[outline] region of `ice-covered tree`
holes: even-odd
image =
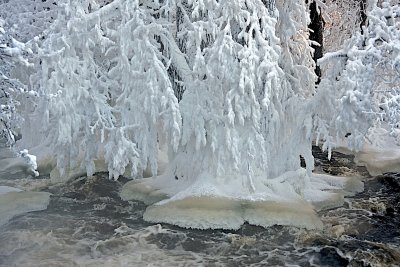
[[[157,198],[162,193],[170,197],[150,207],[144,215],[145,219],[152,221],[164,221],[187,227],[237,228],[246,221],[260,225],[289,224],[290,219],[297,215],[297,225],[313,227],[319,224],[303,200],[310,176],[300,169],[300,156],[305,157],[310,175],[313,168],[313,159],[311,154],[312,120],[307,104],[314,91],[315,76],[312,71],[313,62],[307,36],[308,19],[305,4],[300,1],[295,3],[283,1],[273,2],[253,1],[194,1],[184,9],[190,11],[185,29],[187,50],[197,51],[190,53],[189,64],[193,66],[194,83],[188,85],[180,103],[183,125],[181,146],[167,172],[160,177],[133,184],[134,197],[150,201]],[[276,210],[287,211],[286,218],[279,216]],[[149,185],[156,191],[148,192]]]
[[[327,72],[317,89],[308,26],[310,21],[305,0],[178,0],[152,1],[148,0],[70,1],[57,3],[60,8],[57,19],[32,46],[37,50],[35,73],[30,78],[30,86],[40,97],[36,103],[24,106],[24,124],[19,145],[33,149],[42,164],[46,162],[53,170],[51,176],[56,182],[84,173],[90,175],[99,170],[108,171],[114,180],[123,175],[140,178],[147,172],[153,177],[132,181],[123,188],[122,197],[126,199],[139,199],[151,204],[143,216],[147,221],[171,223],[186,227],[205,228],[237,228],[245,222],[265,226],[275,224],[292,225],[313,228],[321,226],[314,209],[341,205],[345,190],[360,190],[361,184],[348,180],[313,174],[312,141],[323,139],[325,148],[331,148],[337,139],[351,133],[350,142],[355,147],[359,146],[382,108],[393,122],[397,120],[397,91],[385,92],[376,97],[372,78],[376,73],[375,64],[381,64],[378,69],[390,68],[393,79],[398,79],[398,7],[386,2],[380,5],[370,1],[370,22],[366,30],[346,42],[343,49],[324,58],[320,64],[333,59],[342,61]],[[168,161],[164,171],[158,167],[161,159]],[[305,159],[307,169],[300,168],[300,155]]]
[[[27,86],[20,81],[12,76],[13,69],[20,67],[30,65],[26,59],[25,56],[32,52],[25,44],[20,42],[13,38],[9,32],[9,28],[6,22],[0,18],[0,138],[9,146],[14,144],[16,136],[18,135],[18,130],[22,119],[16,110],[20,103],[21,98],[27,98],[34,97],[36,93],[34,92],[28,92]]]
[[[180,134],[181,119],[177,104],[167,72],[169,61],[160,50],[161,44],[158,38],[164,38],[168,35],[162,25],[154,22],[155,11],[147,7],[142,9],[137,1],[116,1],[99,10],[95,1],[79,2],[65,2],[65,9],[59,14],[59,18],[51,27],[51,32],[39,49],[41,71],[32,76],[31,81],[36,90],[45,96],[38,104],[33,115],[27,121],[22,133],[35,132],[21,142],[25,145],[36,146],[42,161],[56,152],[56,162],[58,173],[54,173],[54,179],[83,171],[90,175],[102,166],[95,166],[95,160],[105,161],[111,177],[117,179],[119,175],[124,174],[128,164],[132,177],[139,175],[148,168],[155,174],[157,170],[157,138],[162,135],[167,137],[172,147],[176,149]],[[103,18],[109,15],[116,19],[110,21]],[[32,125],[42,125],[35,129]]]
[[[20,127],[23,122],[23,118],[19,112],[20,106],[36,98],[37,94],[35,91],[29,90],[27,86],[18,79],[12,76],[13,69],[31,66],[25,58],[33,52],[29,47],[13,38],[9,32],[9,26],[4,20],[0,18],[0,146],[5,145],[14,149],[13,145],[15,144],[16,138],[20,132]],[[28,154],[28,150],[24,149],[16,154],[23,159],[23,168],[28,175],[38,176],[36,160],[35,156]],[[18,160],[15,165],[6,163],[6,169],[11,170],[16,166],[18,169]]]
[[[369,129],[381,121],[387,122],[391,130],[391,134],[395,135],[399,126],[399,90],[398,86],[400,77],[399,66],[399,39],[400,30],[399,25],[399,6],[392,1],[369,1],[368,14],[368,24],[364,28],[363,33],[358,32],[351,38],[347,40],[341,49],[335,52],[326,54],[325,58],[321,59],[320,64],[334,62],[333,67],[329,68],[318,92],[317,103],[327,103],[326,108],[318,114],[316,118],[331,118],[320,125],[324,133],[337,139],[344,137],[345,133],[352,134],[347,138],[350,147],[360,148]]]
[[[12,36],[22,42],[26,42],[43,33],[43,31],[47,29],[57,16],[57,13],[59,1],[51,0],[2,0],[0,3],[0,17],[10,25],[10,32]]]

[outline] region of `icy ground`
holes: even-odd
[[[246,225],[236,231],[208,230],[188,230],[165,224],[161,225],[144,222],[142,216],[146,207],[143,203],[122,201],[119,195],[120,188],[128,180],[110,181],[107,174],[101,173],[93,177],[83,177],[62,185],[52,186],[48,183],[48,178],[39,176],[35,179],[7,179],[1,175],[1,184],[27,190],[44,191],[52,193],[49,205],[46,210],[27,213],[15,217],[0,228],[0,266],[195,266],[390,266],[396,266],[400,259],[400,174],[389,174],[370,178],[365,168],[355,166],[352,156],[335,153],[329,163],[325,154],[315,147],[317,171],[338,175],[359,175],[365,178],[365,191],[348,200],[344,207],[319,212],[325,227],[322,231],[307,231],[290,227],[274,226],[267,229]]]

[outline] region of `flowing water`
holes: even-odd
[[[400,174],[387,174],[377,177],[370,177],[364,168],[355,166],[352,157],[335,152],[330,162],[318,148],[314,148],[317,171],[333,174],[363,176],[365,180],[365,191],[347,200],[343,207],[319,212],[325,226],[323,231],[309,231],[289,227],[275,226],[266,229],[245,224],[239,231],[207,230],[209,231],[184,229],[165,224],[151,224],[142,220],[142,215],[146,207],[143,203],[122,201],[119,196],[119,190],[127,180],[109,181],[107,173],[99,173],[92,177],[83,177],[61,185],[51,185],[47,177],[29,178],[1,175],[0,184],[29,190],[52,192],[50,203],[46,210],[27,213],[13,218],[6,224],[0,227],[0,266],[254,266],[400,266]]]

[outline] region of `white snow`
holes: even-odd
[[[39,172],[37,170],[38,165],[37,164],[36,160],[36,156],[29,154],[27,149],[25,149],[21,151],[20,152],[21,157],[25,159],[25,161],[28,166],[28,171],[32,172],[34,175],[35,176],[39,176]]]

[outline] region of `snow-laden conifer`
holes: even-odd
[[[172,149],[176,149],[179,140],[181,119],[177,104],[167,72],[169,61],[161,52],[159,38],[165,38],[165,30],[162,24],[155,23],[153,15],[149,9],[139,6],[138,1],[116,1],[100,10],[94,10],[95,3],[89,1],[85,3],[72,1],[66,3],[64,11],[59,14],[59,18],[52,26],[52,31],[39,49],[39,54],[41,70],[31,78],[32,82],[37,91],[44,96],[35,109],[32,116],[28,116],[22,133],[28,137],[23,139],[21,143],[28,143],[33,147],[40,144],[36,149],[40,160],[44,160],[56,151],[56,166],[60,177],[85,172],[90,175],[98,168],[103,168],[101,161],[105,161],[106,168],[115,180],[129,168],[132,176],[140,175],[148,166],[155,175],[157,169],[158,137],[167,136]],[[115,17],[115,20],[106,20],[107,16]],[[96,167],[95,160],[100,165]]]

